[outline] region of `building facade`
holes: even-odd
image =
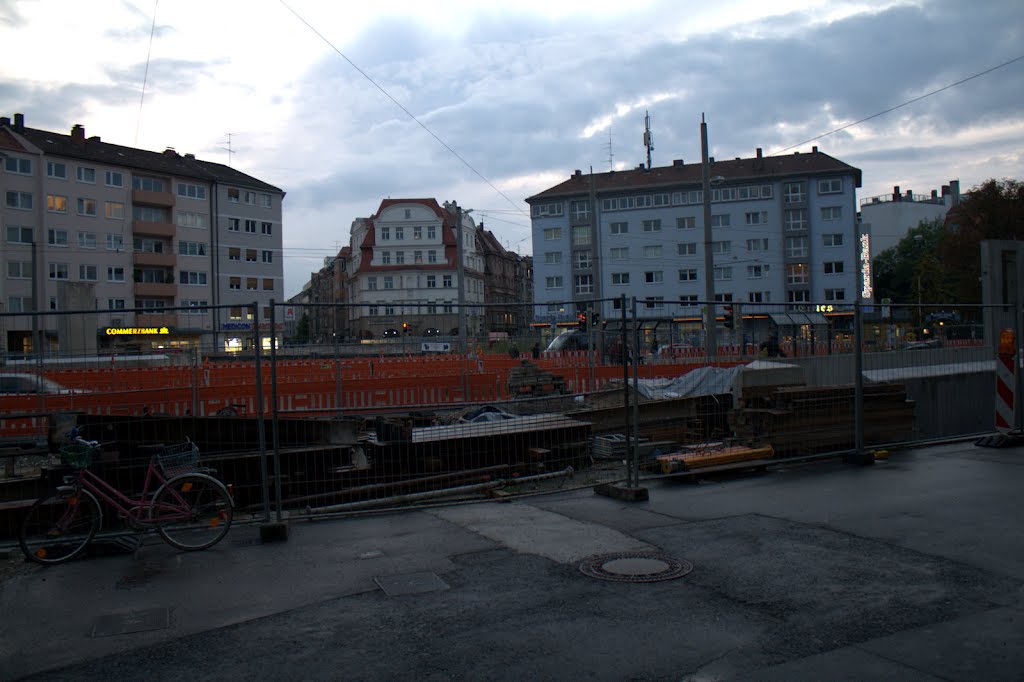
[[[1,349],[9,355],[192,347],[200,344],[212,351],[239,351],[251,346],[259,316],[262,342],[267,348],[273,335],[267,323],[270,301],[283,299],[282,234],[282,190],[234,169],[168,149],[160,153],[106,143],[77,124],[68,135],[27,127],[21,113],[0,119],[0,140],[3,240],[0,298]],[[32,317],[32,311],[56,314]]]
[[[621,315],[622,296],[638,299],[638,316],[661,319],[701,315],[701,302],[705,301],[705,247],[713,252],[714,301],[741,303],[747,311],[758,304],[789,304],[806,310],[817,304],[851,304],[858,293],[855,189],[861,185],[861,171],[815,149],[811,152],[765,158],[759,148],[754,158],[710,162],[712,242],[706,246],[703,227],[702,166],[677,160],[670,166],[586,174],[576,171],[569,179],[527,199],[531,207],[533,252],[535,318],[553,324],[575,320],[580,311],[592,310],[609,319]]]
[[[960,203],[961,199],[959,181],[955,180],[941,187],[941,192],[933,189],[929,195],[914,194],[911,189],[902,194],[899,186],[895,186],[892,193],[860,199],[860,219],[863,231],[871,235],[871,256],[876,256],[883,251],[896,245],[913,228],[923,221],[944,219],[949,211]]]

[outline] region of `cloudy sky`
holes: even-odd
[[[75,122],[110,142],[160,151],[168,146],[217,162],[230,164],[285,190],[285,294],[291,296],[347,239],[352,218],[371,215],[385,197],[427,197],[458,201],[514,251],[531,253],[528,208],[523,200],[583,169],[629,168],[642,162],[644,111],[652,117],[655,165],[700,161],[700,115],[708,117],[711,154],[722,159],[812,146],[863,170],[861,198],[891,192],[893,184],[924,194],[958,178],[964,190],[991,177],[1024,179],[1024,59],[817,141],[811,139],[1024,56],[1024,14],[1019,0],[942,1],[659,1],[545,0],[324,2],[320,0],[0,0],[0,37],[6,57],[0,64],[0,114],[24,113],[28,126],[67,133]]]

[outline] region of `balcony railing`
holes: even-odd
[[[133,264],[139,266],[147,266],[166,267],[170,268],[175,267],[177,263],[176,254],[172,252],[159,253],[139,251],[133,251]]]
[[[145,282],[135,282],[134,292],[137,297],[174,298],[177,293],[177,284],[173,282],[167,283]]]
[[[160,327],[167,326],[169,327],[177,325],[177,313],[155,313],[138,313],[136,316],[136,326],[143,327]]]
[[[132,189],[132,200],[133,204],[143,204],[152,206],[169,207],[174,207],[176,199],[172,192],[160,192],[138,189]]]
[[[133,220],[132,225],[133,234],[166,237],[173,237],[176,233],[176,225],[169,223],[162,223],[137,220]]]

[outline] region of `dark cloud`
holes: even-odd
[[[71,84],[55,87],[17,82],[13,83],[0,83],[0,103],[25,115],[25,124],[30,127],[60,132],[69,132],[71,122],[82,122],[87,118],[91,107],[97,103],[116,106],[138,100],[138,94],[129,88],[115,85],[93,85]]]

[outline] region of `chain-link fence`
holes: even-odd
[[[63,312],[0,316],[4,344],[0,377],[0,542],[13,538],[21,511],[63,474],[57,451],[72,429],[101,442],[104,454],[94,466],[121,490],[138,489],[152,448],[192,439],[221,479],[231,484],[241,513],[265,520],[284,512],[301,517],[437,500],[472,499],[565,486],[624,480],[637,486],[644,477],[757,466],[784,458],[824,456],[992,432],[998,403],[996,364],[1000,329],[1019,330],[1019,316],[1005,306],[876,306],[665,303],[619,299],[534,308],[473,306],[352,306],[322,304]]]

